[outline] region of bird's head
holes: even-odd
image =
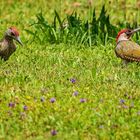
[[[5,32],[5,36],[9,36],[8,37],[13,39],[17,41],[19,44],[23,46],[22,42],[21,42],[18,30],[17,31],[16,27],[11,27]]]
[[[116,42],[118,43],[120,41],[125,40],[129,40],[130,38],[135,32],[140,31],[140,28],[138,28],[133,30],[129,29],[124,29],[119,32],[116,38]]]

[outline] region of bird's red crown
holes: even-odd
[[[11,28],[10,26],[10,28],[15,35],[15,36],[19,36],[19,32],[18,32],[17,28],[12,26]]]
[[[118,40],[119,36],[123,33],[127,32],[129,29],[125,29],[121,30],[118,34],[116,38],[116,43]]]

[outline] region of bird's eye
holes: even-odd
[[[14,36],[16,35],[12,32],[11,35]]]
[[[131,33],[131,30],[129,30],[125,33],[128,35],[132,34]]]

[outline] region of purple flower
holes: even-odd
[[[125,100],[121,99],[120,102],[122,104],[126,103],[125,102]]]
[[[71,83],[75,83],[77,81],[73,78],[70,79]]]
[[[51,135],[53,136],[57,135],[57,131],[55,130],[51,130]]]
[[[40,101],[43,102],[45,101],[45,98],[43,97],[41,97]]]
[[[28,111],[28,108],[25,104],[23,108],[25,112],[27,109]]]
[[[82,98],[80,100],[81,104],[82,103],[86,102],[86,99]]]
[[[102,129],[104,128],[104,125],[100,125],[99,128]]]
[[[57,100],[55,98],[51,98],[50,101],[52,103],[53,103]]]
[[[15,107],[15,103],[11,102],[10,102],[8,106],[12,108],[13,107]]]
[[[78,95],[78,91],[75,91],[73,94],[73,96],[77,96]]]

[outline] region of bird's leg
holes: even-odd
[[[128,66],[126,65],[130,62],[128,60],[124,60],[122,61],[123,65],[124,66]]]

